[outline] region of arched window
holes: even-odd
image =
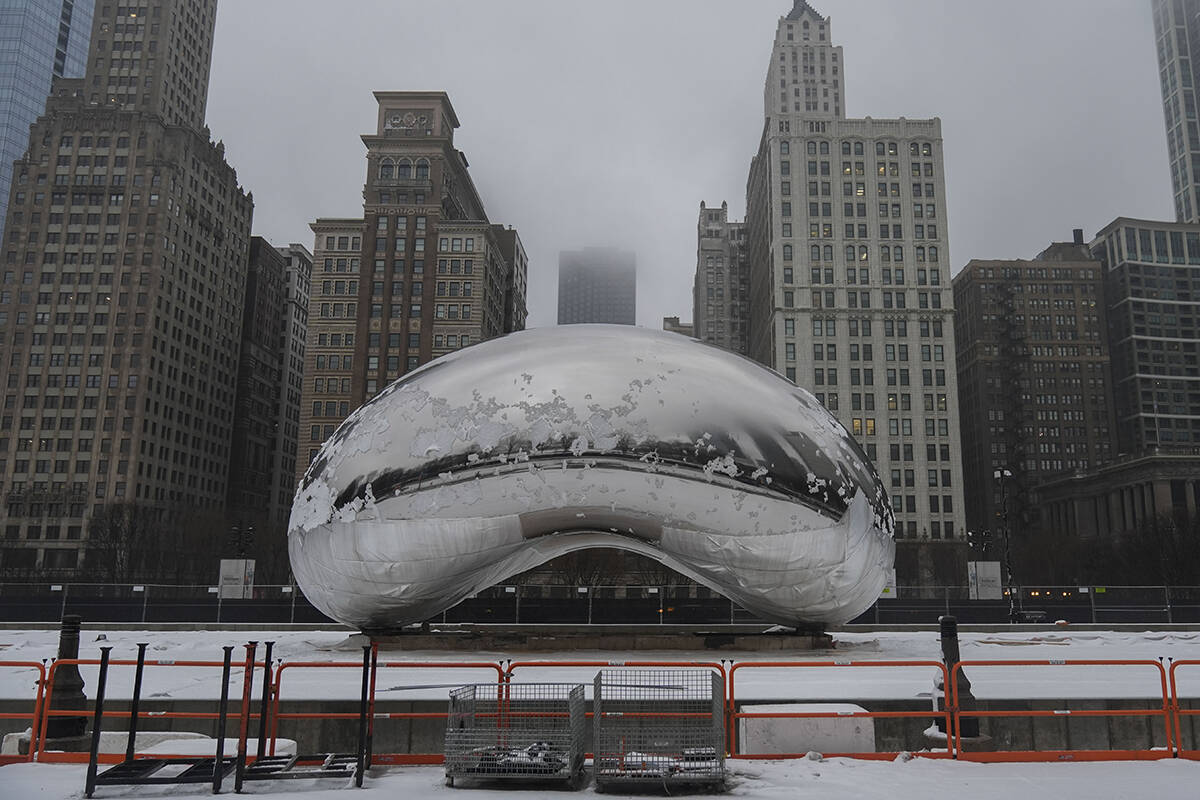
[[[789,244],[785,244],[783,247],[783,257],[784,261],[793,261],[793,247]]]
[[[394,162],[389,158],[384,158],[379,167],[378,177],[381,179],[391,179],[394,175]]]
[[[421,179],[427,179],[429,176],[429,164],[428,160],[421,158],[416,165],[416,178]]]
[[[859,260],[864,262],[868,260],[869,256],[869,251],[867,245],[861,245],[859,248]]]
[[[831,245],[826,245],[823,249],[823,260],[828,261],[832,261],[832,249],[833,249]]]
[[[402,179],[408,179],[412,177],[412,165],[410,160],[406,159],[402,159],[398,165],[398,177]]]
[[[810,249],[810,256],[812,261],[817,262],[821,261],[821,251],[819,245],[812,245]]]
[[[903,262],[903,248],[900,246],[895,246],[893,249],[893,260],[896,262]]]
[[[855,260],[855,249],[853,245],[847,245],[845,248],[845,259],[847,263],[853,263]]]
[[[915,247],[915,260],[918,262],[925,262],[925,254],[926,256],[925,248],[921,246]]]
[[[891,253],[889,245],[882,245],[880,252],[881,257],[881,261],[886,263],[890,263],[891,259],[890,255]]]
[[[938,250],[937,246],[930,246],[928,249],[929,257],[929,261],[935,263],[939,261],[938,254]]]

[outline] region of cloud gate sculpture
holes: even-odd
[[[400,378],[348,418],[323,447],[298,489],[290,521],[289,548],[294,575],[309,601],[332,618],[365,629],[388,629],[431,618],[472,594],[560,555],[587,548],[614,547],[646,555],[730,598],[765,619],[789,625],[846,623],[878,599],[894,560],[893,515],[883,484],[856,442],[811,394],[753,361],[676,334],[624,326],[574,325],[519,332],[447,355]]]

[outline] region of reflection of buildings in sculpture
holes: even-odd
[[[804,2],[799,3],[779,22],[765,84],[765,127],[747,182],[747,245],[750,268],[750,355],[811,390],[864,446],[890,490],[897,517],[899,583],[961,585],[965,535],[953,324],[940,119],[848,119],[845,114],[845,66],[841,48],[831,43],[830,23]],[[950,540],[949,546],[908,547],[917,540]]]
[[[527,331],[461,351],[394,384],[352,416],[320,451],[297,495],[288,536],[294,574],[310,599],[333,617],[352,624],[384,627],[428,618],[481,589],[569,552],[615,547],[655,559],[768,618],[786,623],[847,621],[875,602],[893,558],[892,515],[883,486],[856,443],[808,393],[743,358],[680,336],[625,326],[585,326]],[[761,401],[752,407],[722,388],[733,385]]]
[[[587,247],[581,250],[560,252],[559,260],[558,324],[599,323],[636,325],[636,259],[633,253],[605,247]]]
[[[1105,317],[1104,274],[1077,230],[1073,242],[1054,243],[1033,260],[971,260],[953,279],[958,380],[963,446],[964,487],[968,530],[996,532],[999,524],[1001,488],[994,477],[996,469],[1008,469],[1012,476],[1007,489],[1012,527],[1018,539],[1036,522],[1037,510],[1027,492],[1060,475],[1095,468],[1111,460],[1112,411]]]
[[[741,354],[747,353],[749,276],[746,252],[746,223],[729,220],[727,204],[723,201],[719,209],[709,208],[701,201],[697,230],[697,260],[693,290],[693,327],[696,338]]]
[[[362,218],[320,218],[311,224],[315,237],[308,343],[300,427],[302,457],[297,464],[297,480],[320,446],[347,415],[398,377],[439,356],[524,326],[527,259],[517,231],[490,222],[468,172],[466,157],[454,147],[453,136],[459,120],[444,92],[375,92],[379,115],[376,133],[362,137],[367,147],[367,175]]]

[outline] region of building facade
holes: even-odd
[[[676,333],[692,338],[694,337],[694,326],[690,323],[683,323],[677,315],[672,317],[664,317],[662,325],[664,331]]]
[[[898,581],[902,584],[960,583],[965,524],[955,364],[954,322],[945,216],[945,190],[940,119],[846,119],[842,51],[831,43],[830,21],[799,0],[791,12],[779,21],[766,82],[764,132],[747,181],[747,245],[750,268],[749,355],[812,391],[861,443],[889,488],[896,516]],[[949,542],[952,546],[907,547],[907,543]]]
[[[746,223],[728,220],[728,205],[723,201],[719,209],[709,208],[701,201],[697,230],[697,261],[693,292],[693,328],[697,339],[746,355],[748,345],[749,271],[746,246]]]
[[[1156,45],[1175,210],[1177,222],[1200,222],[1200,123],[1197,119],[1197,90],[1200,86],[1200,0],[1153,0],[1152,7]]]
[[[279,430],[273,468],[277,506],[282,512],[279,522],[285,529],[296,490],[296,473],[299,460],[300,415],[304,382],[304,372],[313,256],[304,245],[295,243],[277,248],[284,260],[285,276],[285,308],[280,322],[281,362],[281,374],[277,416]]]
[[[1106,334],[1103,269],[1083,241],[1082,230],[1076,230],[1074,242],[1053,244],[1034,260],[970,261],[954,278],[955,332],[967,529],[998,545],[1005,524],[1019,537],[1044,523],[1030,494],[1033,489],[1059,477],[1096,469],[1114,459],[1111,382]]]
[[[35,568],[47,574],[80,566],[90,517],[105,504],[130,501],[152,510],[161,519],[223,512],[227,497],[252,204],[222,152],[202,128],[215,16],[215,0],[162,0],[135,17],[128,6],[104,5],[96,10],[85,78],[59,80],[30,136],[26,155],[15,164],[5,228],[0,296],[0,356],[6,389],[0,425],[0,476],[5,498],[0,570]]]
[[[30,126],[42,115],[53,81],[58,78],[81,78],[84,74],[91,30],[94,0],[12,0],[0,6],[0,220],[6,216],[13,162],[20,158],[29,145]]]
[[[562,251],[559,256],[558,324],[600,323],[636,325],[636,259],[633,253],[612,248],[588,247],[577,251]]]
[[[1118,218],[1099,232],[1091,248],[1104,270],[1108,325],[1108,340],[1112,364],[1117,452],[1126,455],[1138,455],[1164,447],[1200,448],[1200,284],[1200,225],[1170,223]]]
[[[454,147],[453,134],[460,123],[445,92],[375,92],[379,107],[376,133],[362,137],[367,147],[367,171],[362,218],[317,219],[311,226],[315,236],[304,388],[300,417],[301,449],[307,456],[297,463],[297,481],[324,442],[351,412],[398,377],[439,356],[524,326],[528,260],[516,231],[491,224],[468,172],[466,157]]]

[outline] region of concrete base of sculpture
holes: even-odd
[[[505,625],[501,631],[492,626],[435,626],[431,631],[376,635],[369,638],[364,634],[348,637],[345,649],[358,649],[369,640],[378,644],[381,651],[487,651],[491,652],[650,651],[704,651],[771,652],[806,651],[834,648],[832,637],[820,630],[784,630],[764,632],[760,626],[714,632],[710,626],[612,625],[569,626],[548,625]]]
[[[866,717],[839,716],[835,717],[788,717],[742,718],[738,720],[739,752],[746,754],[802,754],[810,752],[827,753],[875,753],[874,719]],[[866,709],[857,705],[841,703],[812,703],[808,704],[743,704],[739,710],[748,713],[835,713],[839,714],[864,713]]]

